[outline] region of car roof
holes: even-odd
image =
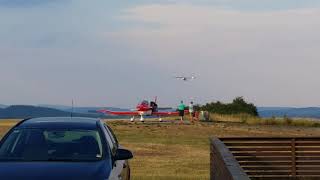
[[[101,119],[92,118],[72,117],[44,117],[40,118],[33,118],[25,120],[19,124],[18,124],[16,128],[34,128],[63,129],[97,129],[97,124],[100,120]]]

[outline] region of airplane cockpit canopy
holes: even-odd
[[[149,105],[149,102],[147,100],[143,100],[141,103],[141,105]]]

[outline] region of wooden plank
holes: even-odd
[[[299,176],[298,176],[295,178],[293,178],[287,175],[276,175],[278,176],[266,175],[262,176],[256,175],[258,176],[250,176],[250,179],[253,180],[319,180],[319,178],[317,177],[311,176],[307,176],[307,178]]]
[[[312,166],[308,165],[309,166],[297,166],[297,171],[306,171],[315,170],[320,171],[320,163],[319,166],[314,166],[316,165]]]
[[[320,163],[320,161],[296,161],[296,165],[299,166],[306,165],[310,165],[314,166],[315,165],[319,165]]]
[[[235,136],[237,137],[224,137],[218,138],[223,141],[226,140],[235,139],[235,140],[250,139],[272,139],[270,140],[277,139],[292,139],[292,137],[265,137],[261,136],[253,137],[252,136],[248,137],[247,136],[243,137]],[[297,138],[299,138],[298,136]],[[301,136],[300,138],[302,138]]]
[[[269,171],[276,170],[287,170],[287,171],[291,170],[291,166],[243,166],[241,167],[245,170],[271,170]]]
[[[289,147],[284,147],[280,148],[276,147],[242,147],[244,148],[240,147],[242,148],[236,147],[232,147],[228,149],[232,152],[237,151],[244,151],[242,152],[247,151],[274,151],[278,152],[287,151],[291,151],[291,148]]]
[[[235,140],[233,141],[223,141],[223,143],[256,143],[254,142],[259,143],[259,142],[268,143],[289,143],[292,141],[288,140],[283,141],[285,140],[283,140],[279,141],[281,140],[276,140],[272,141],[268,140]],[[309,142],[313,142],[315,143],[319,141],[307,141]],[[303,142],[302,140],[301,142]]]
[[[249,176],[251,180],[255,179],[262,180],[266,179],[279,180],[319,180],[319,176],[317,175],[297,175],[296,178],[293,178],[289,175],[290,176],[286,175],[251,175]]]
[[[233,141],[237,142],[242,141],[287,141],[289,142],[292,138],[267,138],[263,137],[265,138],[244,138],[238,137],[240,138],[221,138],[219,139],[223,142],[228,142]]]
[[[297,171],[297,175],[303,175],[301,176],[308,175],[319,176],[320,178],[320,171]]]
[[[311,161],[309,160],[314,161],[320,161],[320,157],[310,156],[297,156],[296,159],[298,161]],[[320,162],[319,163],[320,165]]]
[[[299,147],[311,146],[318,147],[320,146],[320,142],[303,142],[299,141],[301,142],[296,142],[296,146]]]
[[[249,176],[252,175],[289,175],[287,176],[291,175],[291,171],[289,170],[287,171],[245,171]]]
[[[292,177],[295,177],[296,175],[296,157],[295,144],[295,140],[293,137],[291,144],[291,149],[292,161],[291,159],[292,163],[292,169],[291,173]]]
[[[228,142],[224,144],[228,147],[232,147],[233,146],[237,147],[242,146],[240,147],[255,146],[261,147],[270,146],[276,146],[274,147],[282,146],[280,147],[284,146],[291,147],[291,144],[289,143],[283,143],[279,142],[281,143],[267,142],[266,143],[260,142],[252,142],[254,143],[248,142],[236,142],[228,143]]]
[[[306,156],[310,157],[313,156],[320,157],[320,152],[296,152],[296,155],[301,157],[302,156]]]
[[[291,158],[291,152],[279,152],[273,153],[275,152],[238,152],[234,153],[231,153],[235,156],[270,156],[274,157],[279,156],[290,156]]]
[[[271,161],[263,161],[265,162],[257,161],[242,161],[244,162],[240,162],[238,163],[242,166],[253,165],[265,165],[265,166],[269,165],[273,166],[276,162],[277,165],[290,165],[291,167],[291,161],[277,161],[279,162]]]
[[[299,136],[294,137],[290,136],[289,138],[289,136],[285,137],[287,136],[279,137],[270,137],[258,136],[254,137],[250,136],[250,137],[245,136],[241,137],[237,136],[235,137],[222,137],[218,139],[222,140],[226,140],[233,139],[237,140],[246,139],[272,139],[270,140],[279,139],[287,139],[291,140],[293,138],[297,140],[297,139],[301,140],[300,139],[304,140],[315,139],[320,139],[320,137],[318,136],[303,137]]]
[[[320,141],[320,137],[315,137],[313,138],[296,138],[294,139],[298,142],[303,142],[312,141],[319,142]]]
[[[304,146],[297,147],[296,145],[296,149],[297,153],[299,151],[304,151],[302,152],[309,151],[315,151],[320,152],[320,146],[318,147],[302,147]]]
[[[258,156],[239,156],[237,157],[237,156],[235,157],[237,161],[285,161],[291,162],[291,157],[289,156],[260,156],[262,157]],[[273,162],[275,163],[277,162]]]

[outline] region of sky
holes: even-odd
[[[0,104],[49,104],[70,105],[73,98],[77,106],[103,106],[132,107],[141,99],[152,99],[158,95],[159,106],[174,106],[181,100],[187,102],[191,100],[201,104],[212,101],[230,102],[235,97],[242,96],[248,101],[260,106],[320,106],[320,84],[318,80],[320,63],[320,1],[316,0],[163,0],[108,1],[102,0],[0,0]],[[177,80],[173,77],[180,76],[196,76],[195,80],[187,82]]]

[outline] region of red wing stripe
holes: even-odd
[[[108,114],[117,115],[139,115],[139,112],[133,111],[124,112],[120,111],[119,112],[115,111],[103,110],[98,110],[97,112]]]

